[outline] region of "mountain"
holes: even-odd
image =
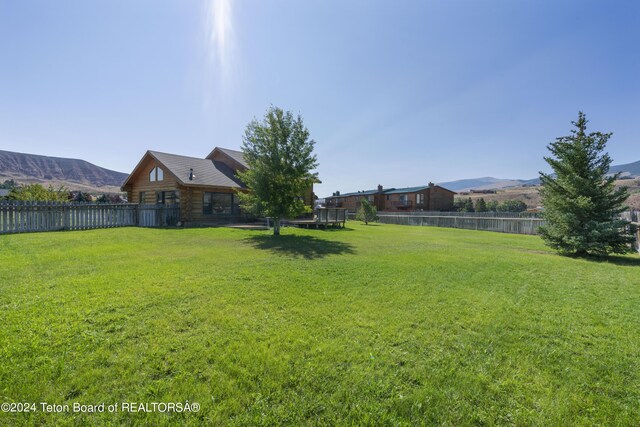
[[[473,190],[493,190],[517,187],[526,186],[533,186],[540,185],[540,178],[535,178],[527,180],[517,179],[504,179],[489,177],[465,179],[460,180],[438,183],[438,185],[456,192]],[[622,177],[640,177],[640,160],[632,163],[611,166],[609,172],[614,173],[621,172]]]
[[[519,186],[526,181],[515,179],[502,179],[490,177],[481,177],[483,178],[465,179],[454,181],[438,183],[438,185],[453,191],[466,191],[472,189],[481,190],[496,189]]]
[[[635,162],[616,166],[611,166],[609,170],[610,173],[616,173],[621,172],[623,176],[640,177],[640,160]]]
[[[120,192],[119,188],[128,175],[123,173],[103,168],[83,160],[75,159],[61,158],[19,153],[0,150],[0,180],[13,179],[20,183],[40,183],[44,185],[63,185],[72,190],[104,192]]]

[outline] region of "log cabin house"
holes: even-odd
[[[332,196],[324,198],[326,207],[337,207],[345,208],[351,212],[355,212],[360,206],[362,198],[365,198],[376,207],[378,211],[449,211],[453,209],[454,196],[456,193],[443,187],[430,183],[428,185],[414,187],[385,189],[379,184],[377,190],[369,190],[343,194],[336,192]]]
[[[248,166],[244,159],[243,152],[217,147],[204,159],[154,151],[147,151],[121,187],[126,192],[130,203],[165,205],[179,205],[181,223],[206,224],[235,222],[245,219],[239,205],[238,191],[246,191],[246,186],[236,177],[236,172],[246,170]],[[313,206],[313,188],[309,188],[303,197],[306,205]]]

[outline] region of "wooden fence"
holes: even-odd
[[[468,229],[530,235],[537,234],[538,228],[546,223],[539,213],[488,212],[478,213],[454,212],[430,212],[377,212],[381,223],[421,226],[433,226]],[[629,211],[622,214],[622,218],[635,223],[638,227],[638,233],[636,241],[636,247],[640,253],[640,211]],[[355,213],[348,213],[349,219],[354,219]]]
[[[81,230],[130,226],[138,226],[149,227],[175,225],[179,219],[179,210],[178,206],[152,205],[122,204],[103,204],[36,202],[24,202],[0,202],[0,234],[65,230]]]
[[[433,214],[425,215],[412,214],[408,215],[404,214],[400,214],[378,213],[380,223],[419,226],[431,226],[457,228],[519,234],[537,234],[537,230],[540,226],[545,224],[545,220],[531,216],[512,217],[484,216],[478,216],[468,213],[465,215],[437,215]]]

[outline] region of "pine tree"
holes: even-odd
[[[632,225],[627,221],[620,219],[620,214],[627,209],[623,204],[629,196],[626,188],[615,189],[615,181],[619,174],[607,176],[612,158],[603,150],[612,134],[597,132],[586,134],[588,120],[581,111],[570,136],[559,137],[547,147],[553,156],[544,158],[553,170],[554,174],[539,173],[543,187],[540,191],[547,225],[539,229],[540,233],[546,244],[564,253],[571,253],[581,256],[590,255],[606,255],[610,253],[625,253],[631,251],[631,244],[634,239]]]
[[[463,210],[465,212],[474,212],[474,207],[473,202],[471,198],[469,198],[465,201],[464,205]]]
[[[480,199],[476,200],[475,207],[475,211],[478,212],[487,212],[487,206],[485,201],[484,198],[478,198]]]

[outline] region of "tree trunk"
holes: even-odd
[[[273,235],[275,236],[279,236],[280,234],[280,218],[273,218],[274,224],[274,228]]]

